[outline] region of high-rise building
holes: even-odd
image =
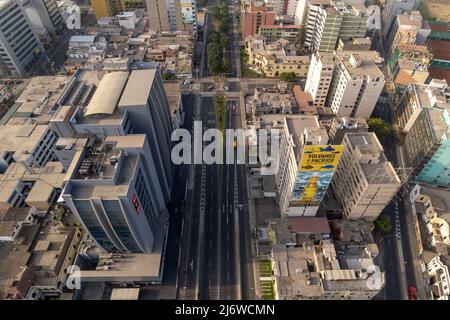
[[[405,13],[397,15],[388,31],[384,45],[385,49],[389,56],[400,45],[412,45],[417,43],[418,34],[423,24],[423,20],[421,14],[417,11],[413,11],[411,12]]]
[[[276,16],[275,12],[270,12],[266,6],[256,6],[251,4],[245,7],[245,11],[243,14],[243,21],[242,25],[243,29],[243,39],[250,35],[255,35],[259,33],[260,26],[267,25],[275,25],[275,16]]]
[[[150,30],[159,32],[164,31],[185,31],[196,32],[197,25],[196,20],[196,0],[146,0],[147,13],[149,18]]]
[[[322,159],[324,152],[319,151],[327,148],[328,136],[325,129],[320,127],[317,116],[295,115],[263,115],[258,118],[257,129],[271,128],[280,129],[278,163],[274,171],[275,196],[281,215],[286,216],[315,216],[333,174],[334,165],[328,168],[320,169],[323,165],[329,164],[325,161],[318,161],[318,166],[312,159]],[[330,152],[332,158],[338,160],[339,154]]]
[[[70,138],[74,135],[93,135],[98,140],[102,140],[109,136],[119,136],[131,134],[145,134],[151,151],[158,178],[165,201],[169,202],[172,183],[171,139],[171,135],[173,128],[169,104],[159,70],[155,69],[135,70],[130,73],[123,71],[111,72],[99,78],[97,71],[79,69],[58,102],[59,107],[51,121],[54,129],[60,137]],[[77,95],[77,99],[68,99],[69,93],[76,91],[84,94]]]
[[[329,91],[327,104],[338,117],[344,116],[370,118],[370,117],[385,84],[385,77],[377,65],[383,61],[378,52],[374,51],[349,51],[336,51],[338,57]]]
[[[82,223],[86,230],[101,248],[108,252],[151,253],[161,229],[166,223],[164,219],[166,208],[149,144],[146,135],[109,136],[102,142],[98,144],[91,144],[86,138],[86,146],[78,151],[67,174],[67,183],[61,196],[66,204]]]
[[[144,133],[147,135],[150,147],[154,158],[154,162],[166,202],[170,201],[170,192],[172,184],[173,174],[173,170],[171,158],[171,136],[173,129],[169,103],[165,92],[161,75],[159,71],[155,69],[149,70],[136,70],[132,72],[125,87],[118,105],[119,108],[125,111],[129,114],[134,133]]]
[[[343,3],[332,3],[324,4],[320,3],[310,3],[305,22],[305,46],[310,50],[314,52],[328,52],[333,51],[336,47],[338,38],[345,40],[349,40],[355,38],[365,37],[368,27],[367,22],[369,18],[365,10],[359,10],[354,6]],[[302,17],[300,15],[296,16],[296,21]]]
[[[91,0],[91,4],[94,11],[94,13],[97,19],[101,18],[102,17],[112,17],[118,14],[126,9],[125,2],[124,0]]]
[[[342,22],[343,16],[333,5],[326,5],[318,4],[320,5],[311,4],[308,13],[305,23],[305,46],[310,50],[314,52],[329,52],[335,49],[339,34],[340,27]]]
[[[69,207],[78,217],[97,244],[107,252],[151,253],[160,248],[166,232],[166,205],[169,201],[172,182],[172,162],[170,156],[171,146],[172,120],[168,101],[159,71],[155,69],[110,72],[104,75],[94,70],[79,69],[74,75],[56,103],[57,109],[51,121],[51,126],[60,138],[55,149],[55,155],[67,171],[67,184],[62,193],[62,198]]]
[[[378,139],[374,133],[361,133],[354,132],[345,134],[343,141],[346,149],[337,168],[331,184],[335,195],[343,207],[343,214],[346,219],[363,219],[371,221],[375,220],[397,192],[401,185],[400,180],[395,171],[391,163],[387,160],[382,147]]]
[[[418,174],[417,179],[422,182],[431,185],[445,188],[449,188],[449,138],[450,118],[449,114],[450,106],[450,90],[445,82],[433,80],[429,85],[413,84],[406,89],[400,101],[398,108],[398,125],[404,136],[403,140],[404,156],[406,162],[404,166],[413,168]]]
[[[305,87],[305,91],[311,94],[313,101],[313,105],[317,107],[327,107],[338,116],[360,117],[369,118],[382,91],[385,81],[384,76],[378,66],[384,61],[376,51],[338,51],[331,53],[318,53],[312,55],[311,62]]]
[[[33,29],[39,32],[45,30],[52,38],[60,34],[64,28],[64,22],[55,0],[21,0],[21,3],[32,25]]]
[[[277,15],[281,15],[285,13],[285,9],[286,5],[285,2],[288,0],[266,0],[265,3],[266,3],[268,7],[270,7],[272,11],[276,13]]]
[[[385,37],[389,36],[388,30],[391,28],[392,23],[398,14],[404,11],[417,10],[421,0],[387,0],[385,8],[383,12],[383,33]]]
[[[287,10],[292,13],[288,13],[286,14],[294,15],[295,19],[295,24],[300,25],[304,23],[304,18],[305,18],[308,1],[306,0],[292,0],[288,2],[288,6]]]
[[[8,0],[0,0],[0,74],[9,74],[15,76],[24,76],[30,71],[36,62],[44,53],[41,43],[32,29],[31,23],[20,4],[16,1]]]
[[[333,76],[334,67],[336,58],[334,53],[317,53],[311,55],[311,61],[305,86],[305,91],[311,94],[313,101],[313,105],[316,107],[324,107],[328,94]]]

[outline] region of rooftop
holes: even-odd
[[[146,70],[136,70],[132,71],[127,84],[124,90],[121,98],[119,102],[119,106],[140,106],[147,105],[147,100],[149,96],[157,70],[153,69]]]
[[[128,79],[128,72],[119,71],[106,74],[101,80],[95,93],[87,106],[84,111],[85,116],[97,115],[106,114],[113,114],[126,83]]]

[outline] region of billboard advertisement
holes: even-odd
[[[193,9],[193,1],[189,0],[180,0],[181,13],[183,21],[185,24],[189,24],[194,22],[194,17],[195,13]]]
[[[317,205],[322,201],[327,190],[345,147],[342,145],[336,145],[316,146],[308,145],[304,147],[302,157],[298,169],[290,206]]]

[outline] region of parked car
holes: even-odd
[[[230,91],[230,88],[228,86],[224,86],[224,90],[226,91]]]
[[[209,85],[211,86],[208,86],[207,90],[211,90],[214,89],[214,85]]]
[[[409,296],[409,300],[417,300],[416,292],[417,292],[416,288],[411,286],[408,288]]]

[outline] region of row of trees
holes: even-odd
[[[230,44],[230,38],[226,35],[229,31],[230,28],[229,23],[229,12],[227,4],[223,0],[219,0],[213,8],[212,12],[212,16],[214,20],[214,27],[215,31],[210,32],[208,38],[207,56],[209,69],[212,74],[221,74],[227,72],[230,68],[230,62],[224,57],[224,53]]]

